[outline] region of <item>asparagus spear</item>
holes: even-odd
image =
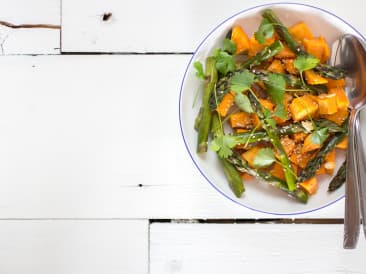
[[[208,139],[211,123],[212,115],[211,110],[209,104],[210,96],[214,88],[217,81],[216,61],[215,57],[208,57],[206,60],[206,69],[205,73],[208,79],[205,84],[202,101],[198,128],[198,135],[197,152],[200,153],[207,152],[208,143]]]
[[[266,9],[262,14],[263,17],[267,19],[271,23],[272,23],[277,33],[286,43],[289,48],[296,54],[308,55],[305,50],[300,43],[298,43],[290,33],[287,28],[277,16],[271,9]],[[318,64],[314,69],[323,76],[327,78],[336,79],[341,79],[345,77],[345,73],[344,70],[338,68],[323,64]]]
[[[326,154],[332,150],[338,143],[342,141],[347,134],[346,130],[342,132],[339,132],[329,138],[327,143],[319,150],[317,154],[314,158],[310,160],[305,168],[300,174],[298,178],[298,182],[302,182],[307,180],[315,176],[316,172],[320,167],[324,161],[325,159]]]
[[[226,177],[229,183],[229,185],[235,195],[239,198],[245,190],[244,184],[242,179],[237,169],[226,159],[221,158],[219,157],[221,163]],[[211,132],[214,138],[217,138],[223,136],[224,134],[221,124],[220,119],[217,112],[216,111],[213,115],[212,120]]]
[[[254,56],[248,59],[242,63],[240,67],[243,68],[248,68],[252,66],[261,64],[264,61],[272,57],[278,53],[283,49],[283,44],[279,41],[278,40],[276,41],[259,52]]]
[[[344,184],[346,180],[346,161],[344,161],[340,168],[338,170],[336,174],[333,178],[329,184],[328,188],[328,192],[332,192],[336,190]]]
[[[246,161],[244,161],[241,157],[237,155],[230,156],[227,160],[235,166],[235,168],[241,172],[246,172],[254,177],[256,177],[266,182],[270,182],[272,186],[286,192],[286,193],[304,203],[306,203],[308,199],[308,195],[305,191],[300,188],[298,188],[294,191],[290,191],[288,190],[286,182],[270,174],[264,172],[260,170],[254,169],[249,166]]]
[[[334,79],[334,80],[341,79],[346,77],[346,73],[343,69],[332,66],[325,64],[318,64],[314,69],[314,71],[327,78]]]
[[[269,141],[269,138],[266,132],[267,131],[257,131],[255,132],[254,132],[237,133],[233,135],[238,139],[237,143],[245,144],[256,143],[254,142],[265,141]],[[300,132],[305,132],[305,130],[301,125],[300,123],[293,123],[295,124],[286,125],[275,129],[275,133],[279,136],[283,136],[292,134]]]
[[[280,141],[279,137],[276,132],[275,128],[268,124],[264,115],[262,107],[260,103],[252,92],[248,92],[248,97],[263,126],[268,136],[270,141],[274,147],[279,160],[284,168],[285,177],[288,188],[290,192],[294,191],[296,188],[296,177],[294,172],[290,161],[287,154]]]

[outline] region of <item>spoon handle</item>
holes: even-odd
[[[360,112],[356,118],[355,125],[355,143],[356,155],[356,159],[358,174],[358,186],[359,190],[360,208],[362,223],[363,231],[366,238],[366,160],[364,150],[363,140],[361,135],[360,122],[361,117],[360,116]]]
[[[355,139],[354,141],[356,111],[353,108],[350,113],[348,129],[348,145],[346,159],[347,163],[345,203],[344,233],[344,240],[343,247],[346,249],[352,249],[356,247],[357,242],[359,234],[360,227],[359,202],[358,192],[357,177],[355,161]]]

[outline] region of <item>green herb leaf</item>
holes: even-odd
[[[320,60],[316,58],[309,55],[305,55],[304,54],[300,55],[295,59],[293,63],[295,68],[299,70],[301,72],[312,69],[312,68],[316,67]]]
[[[275,162],[275,157],[273,149],[269,148],[263,148],[259,150],[253,161],[253,165],[258,168],[265,167],[267,167]]]
[[[236,46],[235,42],[234,42],[231,40],[226,38],[225,40],[224,38],[223,47],[224,51],[225,51],[231,54],[234,54],[236,51],[237,46]]]
[[[196,61],[195,63],[194,61],[194,65],[193,63],[195,70],[196,68],[196,72],[195,75],[200,79],[204,80],[205,78],[205,74],[204,72],[202,63],[198,61]]]
[[[255,78],[255,75],[249,71],[247,70],[245,70],[241,72],[237,72],[231,77],[230,82],[230,86],[231,90],[237,93],[240,93],[246,90],[248,90],[253,83]]]
[[[276,121],[272,118],[273,116],[272,112],[268,109],[264,107],[262,107],[263,111],[264,119],[265,123],[269,125],[270,127],[275,128],[276,126]]]
[[[286,119],[287,117],[287,112],[284,105],[283,104],[279,105],[281,104],[277,105],[273,113],[273,116],[280,117],[278,118]]]
[[[254,111],[249,100],[247,96],[242,93],[236,93],[236,94],[234,98],[235,104],[242,110],[248,113],[253,113]]]
[[[311,142],[315,144],[322,145],[327,138],[329,137],[328,130],[327,128],[322,128],[313,132],[310,137],[311,138]]]
[[[225,75],[229,72],[231,72],[235,70],[236,66],[234,61],[233,56],[224,51],[220,49],[218,49],[215,51],[216,63],[216,68],[221,74]]]
[[[233,153],[232,149],[235,145],[239,144],[234,136],[226,135],[222,135],[224,136],[217,137],[211,142],[210,149],[218,153],[219,157],[222,158],[226,158],[232,155]]]
[[[283,103],[284,93],[285,95],[286,82],[285,78],[281,75],[276,73],[270,73],[268,76],[268,80],[264,82],[267,88],[267,92],[270,96],[272,100],[275,104],[282,105]]]
[[[274,33],[274,29],[273,24],[270,23],[268,19],[264,18],[263,18],[259,27],[258,31],[254,33],[256,40],[261,44],[265,44],[265,39],[271,38],[272,37]]]

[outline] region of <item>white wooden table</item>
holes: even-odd
[[[259,213],[242,207],[228,200],[212,189],[195,168],[186,151],[180,134],[178,115],[178,96],[183,73],[197,45],[212,28],[232,14],[267,1],[189,1],[139,0],[130,1],[108,0],[0,0],[0,7],[0,97],[0,274],[36,273],[90,274],[141,273],[161,274],[182,273],[366,273],[366,245],[363,237],[356,250],[342,250],[343,216],[343,200],[321,210],[298,216],[278,216]],[[333,1],[300,1],[327,9],[337,14],[366,35],[365,4],[357,0]]]

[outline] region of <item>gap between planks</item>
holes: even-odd
[[[291,218],[282,218],[278,219],[274,218],[266,218],[262,219],[148,219],[149,224],[158,223],[166,223],[185,224],[189,223],[204,224],[344,224],[344,219],[333,218],[329,219],[305,219],[301,218],[297,219]],[[142,218],[81,218],[0,218],[0,222],[3,221],[124,221],[147,220]]]

